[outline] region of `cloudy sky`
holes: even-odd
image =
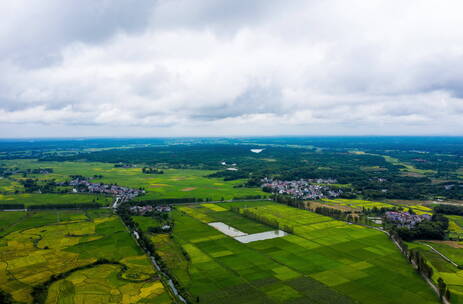
[[[437,134],[444,135],[463,135],[463,2],[459,0],[368,0],[293,0],[289,1],[259,0],[112,0],[2,0],[0,4],[0,137],[150,136],[299,135]]]

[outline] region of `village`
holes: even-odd
[[[73,187],[72,192],[75,193],[97,193],[102,194],[111,195],[115,196],[115,201],[112,208],[117,208],[121,203],[126,202],[136,197],[145,193],[145,191],[140,189],[136,189],[114,185],[99,183],[92,183],[84,178],[79,177],[72,180],[68,182],[61,183],[61,185],[68,185]]]
[[[144,215],[155,212],[161,213],[165,212],[169,212],[171,211],[171,207],[169,206],[156,206],[146,205],[144,206],[133,206],[129,208],[129,209],[132,214],[139,215]]]
[[[340,189],[334,189],[328,185],[336,183],[336,179],[310,179],[304,180],[304,179],[292,181],[286,181],[276,180],[265,178],[261,180],[262,184],[262,188],[267,191],[279,194],[283,194],[290,195],[298,199],[307,200],[312,200],[324,198],[331,198],[338,197],[344,192]]]
[[[425,220],[431,220],[431,215],[427,214],[415,215],[417,214],[411,214],[407,212],[406,212],[389,211],[385,213],[385,218],[386,220],[395,224],[400,227],[403,227],[412,228],[419,223]]]

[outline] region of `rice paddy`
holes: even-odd
[[[395,247],[382,232],[334,220],[328,217],[266,201],[252,202],[219,203],[214,207],[209,204],[182,206],[171,212],[175,223],[172,237],[162,234],[150,235],[157,251],[173,276],[181,285],[190,301],[202,303],[385,303],[436,303],[438,299]],[[242,243],[210,226],[210,222],[222,222],[248,234],[273,230],[273,228],[230,210],[231,206],[245,208],[265,218],[276,220],[280,227],[291,227],[294,232],[282,237],[246,243]]]
[[[48,290],[47,303],[144,303],[152,299],[157,303],[170,303],[170,297],[159,280],[149,260],[131,238],[120,220],[105,210],[90,210],[85,213],[81,211],[67,211],[63,212],[41,211],[30,214],[23,212],[1,213],[2,217],[11,217],[7,225],[2,221],[3,236],[0,240],[0,289],[12,295],[16,302],[33,303],[32,288],[45,283],[52,277],[66,273],[71,274],[52,283]],[[105,259],[117,264],[90,266],[99,259]]]
[[[326,204],[332,206],[336,206],[334,207],[341,206],[348,207],[355,210],[362,210],[362,208],[369,209],[371,209],[375,207],[378,208],[390,208],[395,206],[393,205],[388,203],[369,201],[365,200],[353,199],[344,199],[339,198],[335,199],[322,199],[321,201]]]
[[[90,162],[41,162],[34,160],[5,160],[3,161],[5,167],[25,169],[48,168],[52,168],[54,173],[44,174],[28,174],[28,178],[46,179],[48,180],[55,179],[58,183],[69,179],[69,175],[81,175],[91,179],[96,175],[102,175],[102,178],[94,179],[94,182],[120,185],[135,188],[144,188],[148,193],[139,199],[184,198],[197,198],[215,200],[219,200],[223,199],[228,200],[233,198],[260,195],[268,195],[257,188],[234,187],[245,182],[245,180],[241,180],[225,181],[220,178],[211,178],[206,177],[216,171],[208,170],[180,169],[163,169],[164,174],[143,174],[141,167],[125,168],[116,168],[113,164]],[[11,184],[23,179],[22,175],[18,174],[11,176],[11,179],[1,179],[0,186],[4,183],[8,189],[13,189]],[[0,196],[0,203],[4,200]]]
[[[463,242],[449,241],[416,242],[408,243],[409,247],[419,250],[433,270],[432,280],[437,284],[437,280],[441,278],[443,279],[451,293],[451,303],[463,303],[463,270],[456,267],[451,263],[446,260],[427,246],[424,245],[425,243],[431,246],[450,259],[459,265],[463,265]]]
[[[38,205],[68,204],[96,203],[100,204],[102,206],[108,206],[113,200],[113,198],[109,196],[90,194],[78,193],[80,194],[56,194],[48,193],[44,194],[34,193],[23,193],[19,194],[14,194],[4,195],[0,194],[0,204],[24,204],[26,208],[31,206]]]

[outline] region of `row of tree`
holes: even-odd
[[[435,212],[444,214],[453,215],[463,215],[463,206],[459,206],[446,204],[442,204],[435,206],[433,209]]]
[[[279,229],[284,231],[288,233],[294,233],[294,228],[293,226],[285,225],[280,224],[277,219],[273,218],[269,218],[265,216],[252,211],[252,209],[246,208],[241,208],[233,206],[232,208],[231,206],[231,211],[258,222],[271,227],[278,230]]]
[[[430,280],[432,280],[433,273],[433,269],[428,263],[423,255],[416,249],[409,249],[406,243],[405,244],[399,234],[395,231],[391,231],[389,235],[391,239],[399,245],[401,251],[411,264],[415,266],[418,272]],[[451,293],[443,279],[440,276],[437,281],[438,286],[437,286],[441,300],[445,297],[449,302],[451,297]]]
[[[305,209],[305,206],[304,202],[296,198],[292,197],[288,195],[282,195],[274,194],[273,199],[275,201],[281,204],[283,204],[297,208],[301,209]]]
[[[30,210],[51,209],[94,209],[99,208],[102,206],[100,204],[96,203],[61,203],[59,204],[48,204],[32,205],[27,208]]]
[[[164,171],[156,168],[150,167],[143,167],[142,169],[142,173],[149,174],[164,174]]]
[[[0,210],[15,209],[25,209],[25,205],[23,204],[15,204],[1,203],[0,206]]]

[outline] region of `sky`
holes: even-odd
[[[43,137],[101,137],[230,136],[284,135],[463,135],[463,0],[350,0],[280,0],[136,0],[2,0],[0,4],[0,138]]]

